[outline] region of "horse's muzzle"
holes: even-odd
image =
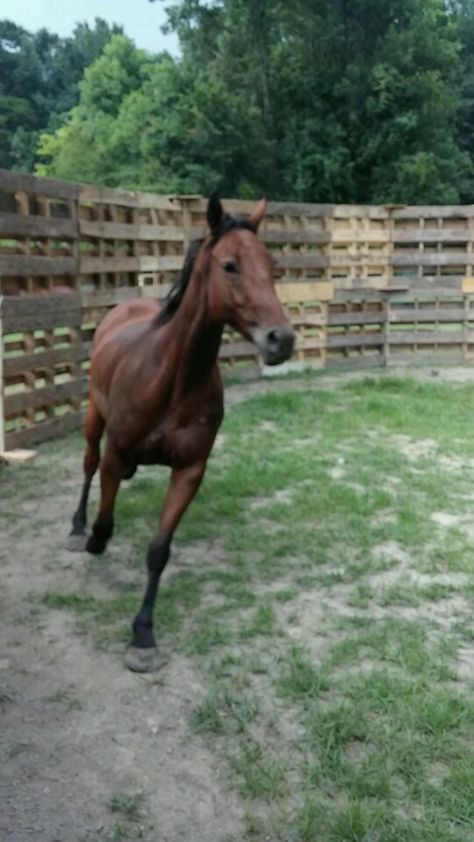
[[[277,365],[286,361],[291,355],[293,351],[295,342],[295,335],[291,325],[284,325],[282,326],[275,326],[266,330],[256,329],[253,334],[253,340],[261,352],[264,363],[269,366]]]

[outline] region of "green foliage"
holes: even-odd
[[[168,28],[177,32],[181,47],[181,58],[144,53],[122,35],[99,20],[94,31],[81,24],[67,43],[44,31],[33,36],[6,22],[0,25],[0,79],[9,74],[22,83],[0,93],[0,154],[7,165],[32,166],[39,132],[36,172],[72,179],[168,192],[208,192],[218,187],[225,194],[251,198],[265,193],[273,198],[307,201],[442,203],[474,200],[474,177],[471,143],[474,117],[474,0],[337,0],[297,0],[287,5],[275,0],[181,0],[168,8]],[[47,67],[46,80],[38,89],[39,67]]]
[[[115,26],[111,27],[104,21],[97,18],[93,29],[86,23],[78,24],[70,38],[62,39],[44,29],[32,34],[8,20],[0,20],[0,167],[33,170],[39,133],[46,129],[54,130],[61,125],[70,109],[76,104],[79,96],[79,84],[85,69],[98,58],[113,33],[121,30]]]

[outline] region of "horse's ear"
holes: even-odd
[[[266,198],[262,198],[250,216],[249,219],[250,225],[256,233],[262,221],[265,216],[267,209],[267,202]]]
[[[216,231],[216,230],[223,221],[224,211],[217,193],[216,191],[209,198],[207,209],[207,222],[212,232]]]

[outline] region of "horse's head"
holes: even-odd
[[[293,329],[284,313],[275,291],[272,259],[264,244],[256,236],[260,224],[266,213],[266,201],[262,199],[248,219],[236,219],[225,214],[219,199],[214,196],[209,199],[207,216],[210,232],[211,269],[209,287],[209,304],[211,313],[216,320],[228,323],[256,345],[266,365],[276,365],[288,359],[293,351],[295,337]]]

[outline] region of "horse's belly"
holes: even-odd
[[[191,427],[171,432],[155,431],[147,436],[137,449],[133,460],[138,464],[161,464],[173,467],[187,467],[207,457],[213,445],[217,429],[210,429],[208,425],[197,423]]]

